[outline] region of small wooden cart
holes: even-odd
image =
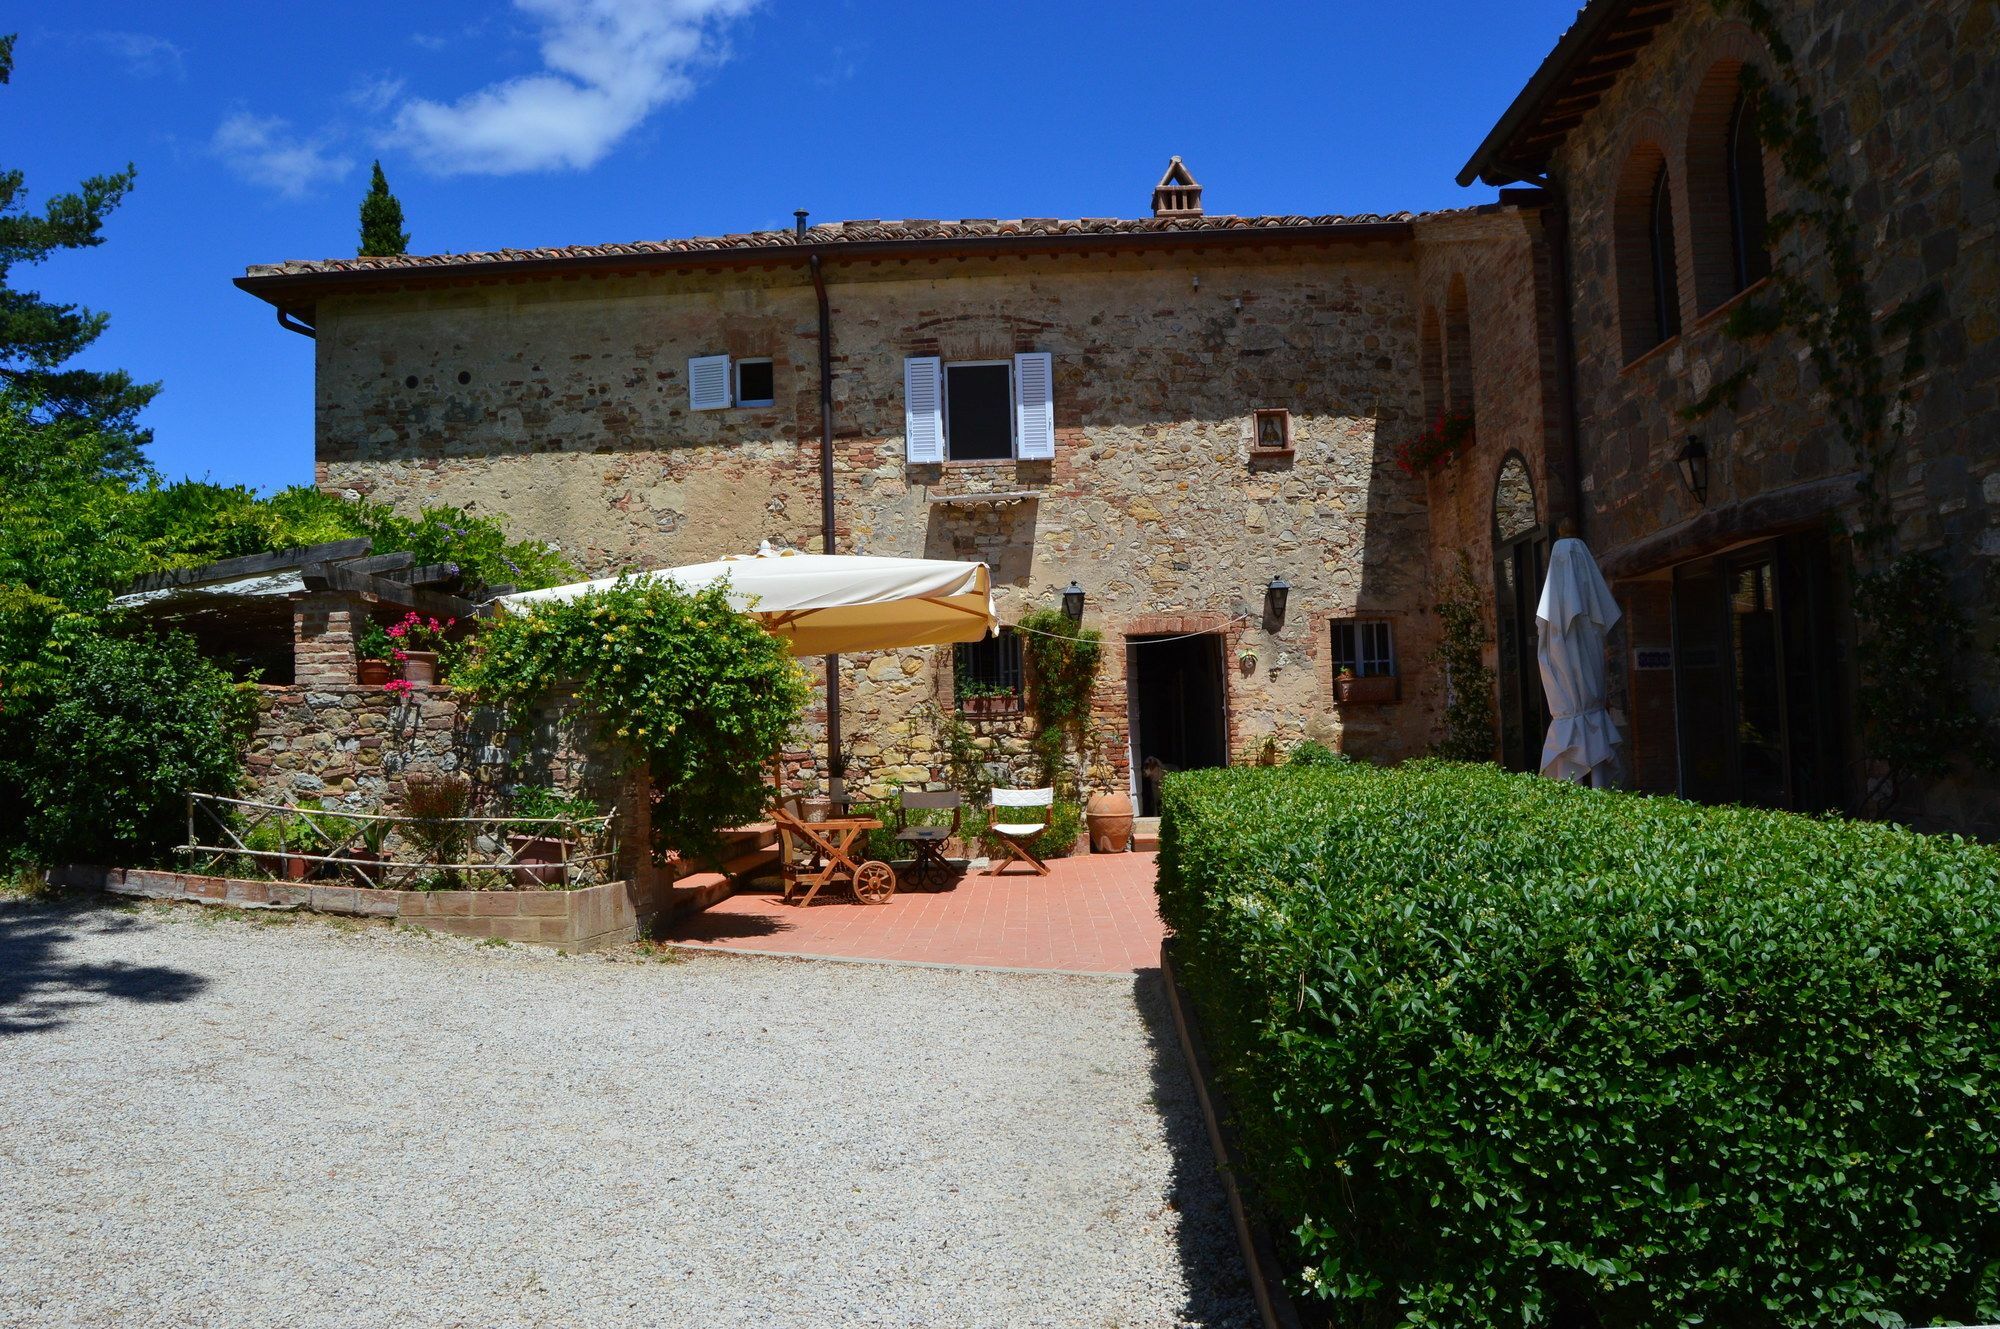
[[[878,860],[855,861],[855,846],[869,831],[881,828],[884,823],[868,817],[843,817],[812,821],[803,820],[789,805],[772,812],[781,840],[781,869],[784,902],[794,903],[793,896],[804,887],[803,897],[795,902],[801,907],[811,905],[818,892],[832,880],[845,880],[856,902],[874,905],[886,903],[896,890],[896,876],[889,864]]]

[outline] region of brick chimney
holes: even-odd
[[[1180,157],[1176,155],[1171,158],[1167,168],[1153,192],[1152,208],[1154,217],[1181,217],[1198,218],[1204,215],[1201,200],[1202,188],[1194,179]]]

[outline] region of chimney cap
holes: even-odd
[[[1152,209],[1154,217],[1200,217],[1204,215],[1201,198],[1203,189],[1194,179],[1180,156],[1176,155],[1171,157],[1167,167],[1153,192]]]

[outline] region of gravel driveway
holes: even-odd
[[[0,1325],[200,1325],[1125,1326],[1254,1324],[1213,1164],[1155,979],[1090,979],[714,956],[661,964],[639,955],[573,958],[316,921],[227,919],[190,907],[116,908],[0,900]]]

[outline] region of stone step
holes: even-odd
[[[1154,851],[1158,849],[1160,817],[1135,817],[1133,825],[1133,851]]]

